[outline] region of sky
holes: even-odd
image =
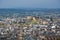
[[[60,0],[0,0],[0,8],[60,8]]]

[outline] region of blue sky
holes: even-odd
[[[0,8],[60,8],[60,0],[0,0]]]

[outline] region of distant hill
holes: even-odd
[[[25,9],[21,8],[22,9],[16,8],[18,9],[14,8],[16,9],[12,8],[10,9],[9,8],[5,9],[0,9],[0,15],[5,15],[9,14],[10,15],[14,14],[18,14],[22,16],[22,15],[26,16],[24,15],[38,15],[36,14],[41,15],[42,13],[40,12],[43,12],[45,14],[51,13],[49,14],[54,13],[52,14],[56,13],[60,14],[60,9],[59,8],[57,9],[53,9],[41,8],[34,8],[36,9],[30,8],[32,9],[28,8],[29,9],[23,8]],[[33,12],[37,12],[38,13],[33,13]]]

